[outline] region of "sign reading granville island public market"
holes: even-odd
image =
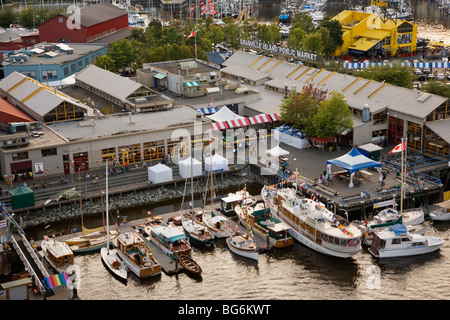
[[[321,61],[321,56],[317,54],[309,53],[294,49],[285,48],[274,45],[272,45],[261,42],[254,40],[250,40],[240,39],[240,45],[249,47],[274,53],[278,53],[290,56],[297,59],[307,60],[317,62]]]

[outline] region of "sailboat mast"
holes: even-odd
[[[212,158],[212,148],[211,146],[210,161],[211,178],[211,212],[213,212],[213,200],[214,196],[213,191],[213,175]]]
[[[400,214],[402,214],[403,206],[403,196],[404,178],[404,157],[403,144],[404,140],[402,137],[401,141],[402,145],[401,143],[401,185],[400,192],[401,190],[400,205]]]
[[[79,176],[78,178],[79,186],[80,194],[79,192],[80,206],[80,210],[81,220],[82,230],[84,234],[84,226],[83,215],[82,200],[81,189],[81,185],[80,181],[81,181],[80,169],[78,169]]]
[[[109,211],[108,186],[108,162],[106,159],[106,187],[105,185],[106,193],[106,219],[107,237],[107,247],[109,253],[109,243],[110,239],[109,230]]]
[[[103,197],[103,193],[101,179],[100,171],[98,168],[99,175],[98,173],[99,177],[99,181],[100,193],[101,198],[102,214],[102,218],[103,226],[105,226],[105,221],[104,208]]]

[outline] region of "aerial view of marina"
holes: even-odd
[[[291,301],[450,300],[449,280],[445,271],[450,263],[450,1],[442,0],[357,1],[353,0],[148,0],[53,2],[3,1],[0,16],[0,175],[0,300],[117,301],[159,301],[169,316],[223,317],[240,315],[279,316],[295,311]]]

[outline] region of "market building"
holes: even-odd
[[[331,19],[337,20],[341,23],[343,32],[343,45],[337,48],[334,54],[336,56],[341,56],[346,54],[354,56],[364,56],[368,58],[387,57],[393,57],[400,54],[409,54],[417,51],[417,26],[411,22],[406,20],[381,18],[378,14],[344,10]]]
[[[324,91],[330,92],[334,90],[342,93],[354,114],[354,121],[353,131],[345,133],[339,137],[340,144],[359,145],[386,139],[393,144],[399,144],[402,137],[408,137],[408,147],[429,156],[448,155],[448,148],[450,141],[447,134],[443,135],[444,126],[436,124],[450,118],[449,99],[413,89],[409,89],[345,74],[294,64],[264,56],[238,51],[224,63],[224,67],[221,71],[223,79],[231,78],[239,81],[242,86],[250,86],[254,80],[254,75],[267,80],[258,86],[254,87],[260,94],[260,99],[246,104],[239,114],[246,115],[251,115],[259,113],[271,114],[280,112],[281,101],[284,96],[292,92],[301,90],[307,84],[312,84]],[[428,143],[439,140],[441,147],[434,147]],[[430,131],[439,136],[430,140]]]

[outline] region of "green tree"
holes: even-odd
[[[426,84],[423,85],[422,90],[422,91],[433,94],[448,98],[450,99],[450,86],[445,83],[440,81],[434,80],[435,81],[430,81]]]
[[[259,24],[258,24],[256,28],[257,35],[257,39],[264,43],[270,44],[274,44],[279,42],[281,40],[280,27],[275,25]]]
[[[222,28],[218,25],[211,25],[209,29],[209,39],[214,46],[214,49],[216,45],[222,42],[223,42],[225,36]]]
[[[345,98],[343,94],[336,91],[332,91],[329,97],[320,104],[318,111],[314,116],[312,120],[314,131],[312,134],[317,137],[323,139],[337,136],[346,130],[350,130],[353,126],[353,119],[352,112],[345,100]]]
[[[322,54],[324,50],[325,46],[322,39],[322,34],[318,32],[315,33],[306,35],[302,43],[302,46],[304,50],[311,53]]]
[[[240,45],[239,41],[240,37],[240,29],[238,25],[234,23],[233,18],[229,16],[224,18],[221,20],[225,23],[224,27],[225,41],[234,49],[238,49]]]
[[[287,39],[287,47],[291,49],[301,50],[302,48],[302,42],[306,35],[306,32],[300,27],[296,27],[298,28],[291,28],[289,35]]]
[[[111,57],[107,55],[102,55],[104,56],[96,56],[93,62],[94,65],[98,67],[115,73],[117,70],[115,63],[115,62]]]
[[[115,61],[115,68],[120,69],[131,66],[130,65],[137,57],[135,48],[139,47],[140,44],[135,40],[122,39],[112,43],[109,49],[107,54],[111,57],[111,59]]]
[[[308,34],[315,32],[316,28],[316,26],[313,21],[312,17],[307,13],[299,13],[294,16],[294,18],[292,22],[292,28],[296,29],[297,28],[299,27],[303,29],[307,35]]]
[[[17,23],[17,15],[14,11],[12,7],[8,7],[1,11],[0,12],[0,27],[5,28],[9,28],[10,25],[13,24]]]
[[[306,134],[310,135],[314,133],[313,119],[318,110],[319,104],[327,97],[327,92],[322,91],[311,84],[307,84],[303,88],[301,92],[291,92],[286,98],[282,99],[282,104],[280,105],[281,113],[281,120],[286,123],[292,126],[303,130]]]
[[[390,84],[412,89],[415,76],[413,72],[413,68],[409,66],[403,65],[399,62],[394,62],[390,65],[383,65],[371,66],[361,71],[356,73],[356,75],[367,79],[374,80],[380,82],[385,82]]]
[[[327,42],[325,46],[324,52],[328,54],[332,53],[333,52],[339,47],[343,45],[343,32],[341,23],[337,20],[324,19],[320,25],[321,28],[325,28],[329,30],[330,35],[330,39]]]

